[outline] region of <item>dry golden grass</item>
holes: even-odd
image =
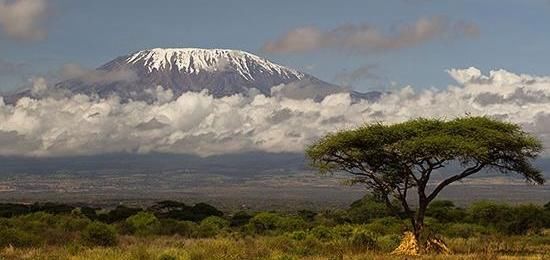
[[[9,246],[0,250],[0,259],[68,259],[72,260],[89,259],[121,260],[148,259],[161,259],[165,260],[178,259],[198,260],[203,259],[278,259],[282,260],[299,259],[430,259],[544,259],[550,259],[550,246],[545,240],[539,241],[531,241],[525,238],[512,238],[500,241],[460,240],[455,239],[447,241],[452,251],[456,253],[452,255],[427,255],[415,257],[392,255],[388,252],[347,247],[336,242],[303,241],[299,243],[284,237],[255,237],[237,238],[223,237],[208,239],[186,239],[179,237],[157,237],[139,238],[127,236],[121,237],[118,247],[87,247],[74,243],[69,243],[63,247],[55,246],[47,246],[35,248],[16,248]],[[521,245],[527,243],[528,247]]]

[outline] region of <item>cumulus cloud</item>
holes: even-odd
[[[479,29],[475,24],[464,22],[460,22],[450,23],[445,17],[432,17],[428,18],[424,17],[419,19],[413,23],[400,25],[393,31],[389,33],[384,32],[377,28],[368,24],[354,25],[343,25],[327,31],[312,26],[296,28],[288,32],[279,38],[275,40],[267,42],[263,47],[264,51],[278,53],[308,52],[323,49],[336,49],[356,51],[369,53],[374,52],[380,52],[411,47],[447,35],[462,37],[475,37],[479,35]]]
[[[98,99],[83,95],[75,95],[68,97],[34,99],[26,97],[21,99],[13,106],[0,101],[0,155],[51,156],[84,155],[117,152],[133,152],[137,153],[160,152],[207,155],[253,151],[280,152],[302,152],[305,146],[328,132],[357,126],[367,122],[395,123],[418,117],[452,118],[466,115],[486,115],[521,124],[528,131],[539,135],[547,146],[550,141],[550,77],[518,74],[499,69],[485,74],[475,68],[448,70],[448,72],[458,83],[443,89],[416,90],[410,86],[405,86],[391,94],[387,94],[375,101],[352,102],[349,94],[335,93],[318,102],[312,99],[300,100],[279,96],[267,97],[263,95],[236,95],[217,99],[205,92],[197,93],[189,92],[173,99],[169,91],[160,87],[152,90],[152,94],[162,96],[154,103],[132,101],[125,103],[115,96],[105,99]]]
[[[46,0],[0,0],[0,24],[5,34],[14,39],[21,40],[38,40],[44,38],[46,34],[46,32],[43,25],[48,13],[48,6]]]

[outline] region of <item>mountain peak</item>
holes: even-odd
[[[165,70],[176,70],[181,72],[197,74],[203,71],[209,72],[233,70],[238,72],[243,77],[249,80],[253,80],[253,71],[259,71],[273,75],[277,74],[286,77],[290,77],[298,79],[302,79],[304,74],[295,70],[287,68],[269,61],[247,52],[239,50],[221,49],[181,48],[156,48],[138,51],[125,57],[125,62],[143,66],[149,72]]]
[[[170,90],[175,98],[188,91],[199,92],[206,90],[215,97],[222,97],[237,94],[248,94],[252,88],[269,97],[274,89],[285,96],[301,98],[313,98],[318,100],[331,93],[350,92],[355,99],[371,98],[370,94],[366,96],[320,80],[310,75],[282,66],[250,53],[240,50],[218,49],[182,48],[154,48],[139,51],[119,57],[86,74],[65,80],[56,84],[55,87],[69,93],[76,93],[104,97],[115,95],[119,97],[124,101],[131,100],[140,100],[151,102],[156,98],[151,95],[151,89],[157,89],[159,85],[166,90]],[[33,96],[32,90],[26,90],[9,97],[7,102],[14,102],[24,96]],[[275,86],[289,86],[283,91]],[[374,92],[373,97],[379,96]]]

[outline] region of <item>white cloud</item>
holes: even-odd
[[[238,95],[216,99],[206,93],[186,93],[174,99],[169,91],[158,88],[151,90],[151,94],[159,96],[156,103],[135,102],[123,103],[116,97],[99,100],[82,95],[55,98],[51,97],[40,99],[23,98],[14,105],[8,105],[0,100],[0,155],[53,156],[79,155],[126,151],[139,153],[156,152],[186,153],[206,155],[251,151],[286,152],[301,152],[305,146],[317,138],[331,131],[357,126],[365,122],[383,121],[389,124],[419,117],[451,118],[467,114],[492,116],[523,125],[525,129],[540,136],[546,145],[550,143],[550,78],[516,74],[502,70],[491,71],[487,76],[475,68],[450,70],[449,74],[457,80],[458,84],[444,89],[431,89],[416,91],[409,85],[374,102],[363,101],[353,104],[348,94],[333,94],[320,101],[291,99],[283,96],[266,97],[262,95],[242,96]],[[43,92],[43,86],[36,87]]]
[[[0,25],[2,28],[4,33],[13,38],[19,40],[38,40],[44,38],[46,34],[43,24],[47,15],[48,8],[46,0],[0,0]]]

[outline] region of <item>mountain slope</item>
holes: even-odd
[[[93,72],[95,76],[83,75],[65,80],[55,85],[57,89],[66,90],[75,93],[105,97],[112,95],[118,95],[123,100],[136,100],[153,101],[154,97],[150,90],[162,85],[165,90],[169,89],[176,97],[187,91],[197,92],[206,90],[215,97],[221,97],[236,94],[247,94],[254,88],[261,93],[270,96],[274,87],[283,85],[287,88],[280,92],[291,97],[321,99],[326,95],[342,92],[350,92],[355,99],[369,99],[379,97],[379,92],[366,93],[351,92],[341,87],[320,80],[312,76],[271,62],[262,58],[244,51],[220,49],[178,48],[163,49],[159,48],[137,51],[131,54],[119,57],[101,66]],[[17,96],[33,96],[29,90]],[[128,75],[123,77],[119,75]]]

